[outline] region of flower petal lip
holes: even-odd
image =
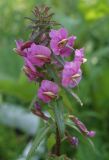
[[[45,63],[49,62],[51,57],[51,50],[49,48],[42,45],[37,45],[34,43],[33,43],[30,48],[29,51],[29,55],[28,53],[27,57],[32,64],[38,66],[38,67],[42,67]]]
[[[41,85],[38,91],[38,98],[45,102],[45,103],[49,103],[51,100],[57,96],[58,92],[59,89],[57,84],[54,82],[47,80],[43,80],[41,83]]]
[[[57,84],[54,82],[47,80],[43,80],[41,84],[43,90],[46,90],[44,91],[48,90],[54,93],[57,93],[59,89]]]
[[[49,92],[43,92],[43,94],[48,96],[52,98],[56,97],[56,96],[53,92],[47,91]]]
[[[50,58],[44,55],[38,54],[40,55],[36,55],[33,57],[36,57],[40,59],[41,60],[43,60],[47,62],[50,61]]]
[[[63,47],[67,44],[68,40],[66,39],[62,39],[62,40],[58,42],[58,47],[62,48]]]
[[[78,74],[73,75],[72,78],[73,79],[80,77],[81,75],[77,73]]]
[[[69,87],[73,88],[77,86],[79,83],[81,79],[82,73],[81,69],[80,68],[80,64],[76,61],[74,62],[66,62],[64,66],[64,68],[62,72],[62,85],[65,87]]]
[[[38,79],[36,78],[42,77],[42,74],[37,71],[36,69],[27,58],[24,58],[25,62],[25,64],[23,68],[23,70],[31,82],[32,80],[36,81]]]

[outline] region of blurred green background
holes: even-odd
[[[0,3],[0,107],[4,107],[4,104],[15,105],[13,106],[19,105],[27,109],[36,91],[34,84],[28,82],[27,78],[25,76],[21,71],[21,68],[23,63],[20,57],[15,54],[12,50],[15,46],[15,39],[22,39],[27,40],[30,31],[29,31],[27,27],[28,21],[23,18],[27,16],[31,17],[32,15],[31,11],[35,5],[44,4],[52,7],[52,10],[55,14],[55,19],[69,30],[69,32],[77,36],[77,40],[76,44],[78,48],[85,46],[85,55],[89,61],[83,66],[83,78],[76,92],[80,97],[84,103],[84,107],[80,107],[77,103],[72,104],[72,107],[74,107],[74,111],[87,125],[89,129],[96,130],[97,133],[95,138],[93,139],[95,146],[95,151],[88,145],[84,142],[81,141],[78,149],[75,153],[75,158],[78,160],[87,160],[85,159],[94,160],[109,160],[109,0],[43,0],[1,0]],[[16,160],[23,151],[31,136],[28,136],[25,132],[18,130],[16,132],[17,128],[9,126],[3,124],[0,116],[0,160]],[[65,100],[66,106],[71,105],[67,98]],[[67,144],[64,149],[67,153],[68,144]],[[9,112],[10,108],[9,106],[6,112]],[[72,151],[68,154],[73,154],[73,148]],[[5,120],[8,117],[4,117]]]

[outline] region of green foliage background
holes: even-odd
[[[44,4],[52,7],[52,11],[56,13],[55,18],[58,22],[63,24],[69,31],[78,37],[76,44],[78,48],[85,46],[85,54],[88,60],[88,62],[84,65],[83,70],[83,78],[76,92],[81,98],[85,106],[81,108],[77,103],[72,104],[75,114],[81,118],[87,125],[89,129],[93,129],[97,132],[96,136],[93,140],[95,144],[96,152],[94,152],[91,148],[85,141],[86,140],[81,140],[79,148],[75,155],[78,160],[87,160],[85,159],[94,160],[109,160],[109,122],[108,124],[109,118],[109,66],[109,0],[91,0],[93,1],[85,0],[33,0],[29,1],[25,0],[1,0],[0,3],[0,104],[7,102],[17,104],[22,104],[22,106],[27,107],[36,92],[34,85],[29,83],[24,75],[21,71],[21,68],[23,63],[20,57],[15,54],[12,50],[15,46],[14,40],[22,38],[27,39],[29,34],[29,30],[26,27],[29,22],[22,17],[31,16],[31,11],[35,5]],[[27,142],[27,135],[22,134],[17,137],[15,130],[2,125],[0,127],[0,159],[5,160],[15,160]],[[63,145],[63,150],[70,154],[73,154],[73,151],[69,153],[68,148],[67,150],[69,144]],[[65,97],[65,102],[67,108],[70,104],[71,105],[66,96]],[[8,146],[6,143],[7,139],[12,139],[8,142]],[[20,142],[16,140],[16,136]]]

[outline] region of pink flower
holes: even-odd
[[[38,91],[38,98],[42,100],[43,102],[48,103],[53,99],[57,97],[58,92],[59,88],[58,90],[58,85],[55,83],[51,81],[47,80],[43,80],[41,84],[41,86]]]
[[[75,62],[66,62],[66,63],[62,72],[62,85],[65,87],[72,87],[72,88],[76,86],[77,86],[81,79],[82,73],[82,72],[80,68],[80,64],[78,62],[74,61]]]
[[[59,55],[61,55],[63,57],[67,57],[71,54],[72,50],[72,49],[67,46],[73,47],[74,43],[74,42],[76,38],[75,36],[67,37],[68,35],[68,33],[66,29],[64,28],[62,28],[58,30],[51,30],[50,34],[49,35],[51,39],[50,45],[52,50],[53,50],[54,54]]]
[[[75,54],[74,61],[77,61],[81,63],[85,63],[87,60],[86,58],[85,60],[84,53],[84,48],[80,48],[82,49],[77,49],[75,50]]]
[[[26,57],[28,52],[28,48],[31,46],[32,42],[31,41],[23,42],[22,40],[18,40],[17,42],[16,40],[16,44],[17,48],[14,48],[15,53],[16,52],[21,56],[22,56]]]
[[[46,62],[50,62],[50,60],[51,52],[49,48],[42,45],[36,45],[34,42],[29,49],[28,52],[29,50],[29,54],[27,54],[27,57],[32,64],[38,66],[39,67],[43,66]]]
[[[23,70],[31,82],[32,80],[36,81],[37,79],[38,78],[42,76],[31,63],[26,57],[25,60],[25,64],[23,68]]]

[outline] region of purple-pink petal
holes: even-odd
[[[23,56],[25,57],[27,53],[25,48],[23,51],[21,48],[24,43],[22,40],[17,40],[19,41],[15,41],[16,43],[16,47],[18,48],[14,48],[14,50],[18,55]]]
[[[90,137],[94,137],[96,133],[95,131],[88,131],[87,136]]]
[[[38,94],[38,98],[43,101],[43,102],[48,103],[52,100],[51,99],[50,97],[43,94],[43,90],[40,88],[39,87]]]
[[[62,74],[62,85],[65,87],[72,87],[72,88],[78,85],[81,79],[82,73],[82,71],[81,71],[79,63],[73,62],[67,62],[64,67]]]
[[[68,32],[65,28],[61,28],[58,30],[51,30],[50,34],[49,32],[50,39],[51,37],[50,46],[54,54],[59,55],[61,55],[63,57],[67,57],[72,53],[72,49],[69,47],[73,47],[74,46],[74,42],[76,39],[76,37],[75,36],[67,37],[68,36]]]
[[[70,48],[66,47],[62,48],[60,51],[60,55],[63,57],[68,57],[72,52],[72,50]]]
[[[68,38],[68,45],[72,47],[74,46],[74,43],[76,39],[76,36],[72,36]]]
[[[49,34],[50,38],[54,38],[59,40],[60,38],[60,40],[63,39],[67,38],[68,32],[65,28],[62,28],[58,30],[51,30],[51,32]]]
[[[25,65],[29,67],[29,69],[30,67],[32,71],[35,72],[36,72],[36,69],[32,64],[27,58],[24,58],[25,62]]]
[[[34,42],[31,46],[31,48],[29,50],[29,55],[28,53],[27,57],[29,60],[30,62],[31,60],[31,63],[39,67],[43,66],[45,63],[50,61],[51,52],[49,48],[42,45],[36,45]]]
[[[50,41],[50,46],[55,54],[55,55],[59,55],[60,53],[58,45],[58,41],[53,39],[53,40]]]
[[[55,83],[51,81],[47,80],[43,80],[41,84],[43,90],[47,91],[48,90],[56,94],[58,91],[58,85]]]
[[[20,49],[23,44],[23,40],[15,40],[17,48]]]
[[[49,34],[50,38],[55,38],[59,36],[58,33],[58,31],[57,30],[53,30],[53,28]]]
[[[17,40],[16,42],[15,40],[17,48],[13,49],[21,56],[26,57],[28,53],[28,50],[31,46],[33,42],[29,41],[24,42],[21,40]]]
[[[75,54],[74,61],[79,61],[77,62],[83,63],[84,61],[84,48],[80,48],[82,49],[77,49],[75,50]]]
[[[58,29],[60,30],[58,31],[60,35],[60,39],[64,39],[67,38],[68,34],[68,33],[67,29],[64,28],[60,28],[62,29]]]
[[[23,59],[25,60],[25,64],[23,68],[23,70],[31,82],[33,80],[34,81],[38,80],[36,79],[42,76],[31,63],[27,58]]]
[[[50,102],[50,101],[54,98],[44,93],[51,93],[55,96],[57,96],[58,92],[59,89],[57,84],[51,81],[47,80],[43,80],[41,84],[41,86],[38,91],[38,98],[40,99],[46,103]]]

